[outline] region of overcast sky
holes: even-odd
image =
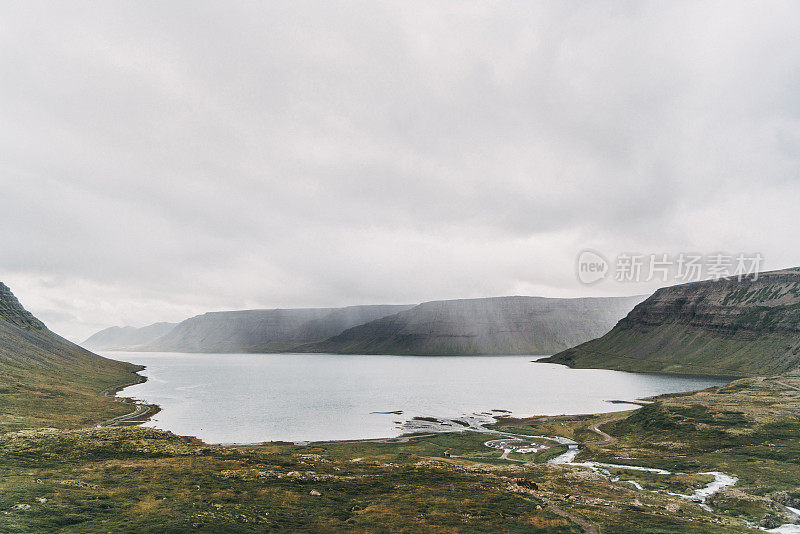
[[[626,295],[650,292],[659,282],[580,284],[575,275],[576,254],[589,247],[612,259],[619,253],[760,252],[768,269],[799,265],[800,134],[800,4],[796,2],[328,2],[30,2],[0,2],[0,277],[26,306],[57,332],[77,341],[106,326],[180,320],[207,310],[416,302],[433,299],[519,294],[551,296]]]

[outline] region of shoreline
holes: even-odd
[[[142,402],[131,397],[125,397],[117,396],[118,393],[131,386],[141,384],[147,381],[147,377],[139,374],[146,366],[137,364],[138,370],[134,372],[138,380],[135,381],[107,388],[100,393],[102,396],[113,399],[114,401],[135,406],[134,411],[97,423],[95,427],[103,427],[127,425],[138,425],[146,422],[153,416],[162,410],[159,405]]]
[[[729,465],[708,458],[696,465],[665,464],[655,457],[624,454],[617,457],[595,449],[618,441],[623,442],[630,436],[623,431],[601,428],[617,419],[624,419],[651,403],[639,401],[613,400],[610,404],[631,404],[630,410],[577,414],[544,415],[522,418],[496,413],[470,420],[472,424],[464,429],[453,427],[437,432],[416,432],[387,437],[302,442],[206,443],[190,436],[183,436],[194,443],[217,451],[234,450],[244,453],[271,452],[284,452],[298,455],[317,453],[313,448],[342,445],[355,445],[357,451],[359,444],[385,444],[393,451],[392,444],[409,444],[425,448],[429,439],[450,434],[452,443],[473,443],[483,433],[529,440],[539,438],[566,444],[565,451],[553,450],[560,456],[549,458],[511,456],[504,450],[502,456],[480,454],[478,450],[451,456],[449,447],[440,459],[437,454],[423,456],[422,462],[462,463],[490,466],[499,464],[529,466],[547,464],[564,468],[568,471],[587,470],[591,473],[580,477],[597,476],[612,482],[631,486],[643,496],[654,494],[675,497],[686,503],[691,503],[706,512],[717,514],[726,513],[726,488],[740,485],[740,479],[747,481],[747,470],[737,465]],[[667,393],[649,397],[651,401],[667,401],[706,392],[712,395],[727,387],[730,383],[688,391]],[[661,479],[661,477],[703,477],[691,484],[683,482],[689,490],[672,488],[677,483],[671,478]],[[800,388],[784,380],[775,383],[790,390],[793,399]],[[780,527],[796,527],[788,518],[778,515]],[[128,384],[105,390],[106,397],[133,384]],[[535,428],[515,430],[513,426],[530,426]],[[559,431],[564,422],[571,430]],[[716,494],[723,492],[722,500],[717,502]],[[764,378],[747,382],[764,383]],[[448,422],[451,418],[440,418],[438,422]],[[627,447],[635,451],[636,443]],[[573,432],[580,427],[581,434]],[[464,432],[463,438],[455,437]]]
[[[229,355],[280,355],[293,356],[297,355],[322,356],[326,355],[341,356],[364,356],[377,357],[381,356],[398,357],[441,358],[462,358],[485,357],[497,358],[508,357],[523,357],[534,358],[529,363],[536,363],[563,366],[570,369],[581,370],[587,370],[591,369],[648,375],[680,377],[693,377],[721,379],[730,381],[755,376],[743,374],[729,370],[718,370],[714,372],[692,372],[642,371],[601,367],[578,367],[563,363],[544,361],[559,353],[541,355],[526,353],[478,353],[462,354],[383,353],[315,352],[281,351],[266,352],[262,351],[239,351],[235,352],[201,351],[148,350],[138,347],[134,349],[91,349],[99,354],[104,353],[131,354],[139,353],[158,354],[187,354],[228,356]]]
[[[631,413],[662,398],[688,396],[703,391],[712,390],[726,385],[722,385],[680,392],[666,393],[633,400],[610,400],[604,401],[614,405],[628,404],[637,407],[626,410],[616,410],[588,413],[548,415],[537,415],[522,417],[515,417],[509,413],[501,413],[489,415],[494,421],[485,423],[489,428],[478,428],[470,426],[457,425],[451,429],[428,431],[423,430],[404,432],[397,435],[366,438],[322,440],[299,440],[294,442],[279,440],[241,443],[237,442],[208,443],[196,436],[181,436],[209,446],[237,448],[241,447],[308,446],[333,443],[404,443],[413,439],[448,433],[456,434],[469,431],[494,433],[506,428],[522,425],[536,426],[552,422],[580,421],[613,414]],[[140,380],[108,388],[102,391],[102,395],[127,404],[132,404],[137,407],[133,412],[98,423],[97,427],[142,425],[148,421],[161,410],[160,406],[146,403],[131,397],[119,397],[115,395],[130,386],[138,385],[147,381],[147,377],[138,374],[147,367],[139,364],[140,369],[136,373]],[[430,418],[439,421],[453,421],[453,418]],[[642,374],[662,374],[660,373],[638,373]],[[167,432],[172,432],[165,429],[157,429]],[[463,419],[464,415],[454,418]],[[417,416],[411,420],[420,420]],[[683,375],[687,376],[703,376],[701,375]]]

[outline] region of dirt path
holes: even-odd
[[[97,426],[114,426],[128,424],[138,424],[144,421],[144,416],[153,414],[158,411],[158,407],[154,405],[141,404],[137,403],[132,399],[125,397],[117,397],[116,393],[129,386],[140,384],[145,380],[142,376],[140,380],[119,386],[115,386],[102,391],[101,394],[106,397],[111,398],[116,402],[135,405],[134,411],[105,421],[98,424]]]
[[[554,513],[580,526],[586,534],[599,534],[598,528],[585,519],[564,510],[559,507],[550,500],[544,497],[540,497],[547,505],[548,509]]]
[[[152,412],[155,412],[155,408],[151,405],[137,404],[136,409],[132,412],[109,420],[101,423],[101,426],[113,426],[127,424],[138,424],[144,422],[143,418]]]
[[[498,459],[509,461],[522,463],[525,464],[526,460],[517,459],[511,458],[508,457],[508,454],[515,451],[512,449],[504,449],[502,454],[501,455]]]
[[[775,380],[775,383],[788,388],[798,391],[800,391],[800,387],[797,387],[786,383],[781,381]]]
[[[595,445],[607,445],[612,443],[617,440],[612,436],[599,428],[600,426],[605,424],[622,420],[628,417],[630,414],[624,414],[626,415],[608,419],[593,424],[588,427],[589,430],[601,436],[603,439],[599,441],[591,442],[587,442]]]
[[[438,433],[430,433],[426,434],[406,434],[390,438],[374,438],[351,440],[341,440],[338,442],[371,443],[407,443],[412,440],[436,436]]]

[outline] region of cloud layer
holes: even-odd
[[[762,252],[770,268],[797,265],[800,148],[800,7],[796,3],[696,2],[497,3],[405,2],[187,2],[51,3],[24,2],[0,6],[0,277],[53,329],[77,340],[104,326],[174,320],[212,309],[403,302],[518,293],[557,296],[643,293],[659,284],[580,286],[573,273],[576,254],[588,246],[611,257],[620,252]]]

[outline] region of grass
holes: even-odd
[[[602,368],[641,372],[719,375],[735,377],[790,373],[800,366],[800,301],[800,281],[796,270],[791,273],[765,273],[758,281],[718,282],[705,281],[695,283],[696,292],[694,297],[685,296],[686,285],[660,290],[659,297],[649,299],[621,321],[606,335],[561,352],[543,361],[583,368]]]
[[[33,372],[25,369],[9,368],[4,369],[0,364],[0,432],[4,432],[29,428],[52,427],[65,429],[82,427],[129,413],[133,410],[131,406],[100,395],[101,391],[124,382],[132,382],[137,378],[130,370],[105,374],[82,373],[78,376],[71,376],[61,371],[44,370]]]
[[[757,523],[766,513],[790,521],[781,504],[800,496],[800,392],[784,385],[800,387],[800,378],[743,379],[726,386],[682,396],[664,396],[652,404],[625,413],[521,420],[505,418],[498,424],[519,435],[560,435],[584,443],[578,459],[661,468],[686,474],[664,475],[611,468],[622,480],[614,482],[585,468],[552,466],[546,462],[566,450],[560,445],[535,454],[511,454],[508,461],[499,459],[501,452],[482,445],[497,435],[470,431],[417,437],[410,440],[316,443],[305,446],[278,444],[228,447],[210,446],[193,439],[142,427],[94,427],[95,422],[132,409],[96,394],[107,382],[86,380],[78,386],[50,382],[45,375],[4,392],[6,421],[14,421],[0,437],[0,532],[297,532],[582,532],[578,523],[555,513],[549,504],[592,523],[602,532],[742,532],[746,521]],[[703,471],[722,471],[740,478],[736,486],[713,496],[713,513],[668,492],[688,494],[711,480]],[[606,444],[588,427],[598,423],[617,440]],[[54,411],[58,404],[68,408],[63,418]],[[646,490],[637,490],[629,481],[640,483]]]
[[[664,510],[663,497],[655,494],[640,497],[643,507],[630,506],[639,492],[572,469],[560,469],[545,465],[515,466],[492,466],[425,455],[457,444],[465,449],[485,436],[441,435],[421,443],[354,444],[336,443],[304,447],[255,447],[247,449],[205,446],[145,428],[106,428],[87,431],[37,431],[8,436],[0,453],[0,510],[10,510],[18,503],[31,503],[31,510],[0,515],[0,528],[5,532],[58,531],[67,532],[220,532],[306,531],[487,532],[581,532],[575,524],[547,510],[543,497],[615,530],[625,524],[649,525],[652,531],[673,532],[687,521],[654,512]],[[732,527],[716,524],[712,517],[687,502],[692,525],[702,532],[733,532]],[[533,494],[508,491],[510,480],[534,480],[541,489]],[[77,455],[64,452],[78,449]]]
[[[180,532],[191,531],[262,532],[266,529],[288,531],[371,530],[380,525],[401,532],[469,530],[491,532],[501,530],[523,532],[535,527],[543,532],[578,532],[572,523],[542,508],[536,497],[506,492],[502,471],[485,473],[426,465],[426,451],[451,447],[458,441],[448,434],[424,443],[394,444],[331,444],[310,448],[290,447],[242,449],[202,446],[162,432],[139,428],[115,428],[87,431],[31,432],[9,438],[1,452],[0,509],[9,510],[17,503],[33,503],[30,511],[0,515],[0,528],[5,532],[23,532],[59,529],[64,532],[104,532],[108,530],[138,532]],[[367,459],[358,460],[356,454],[369,454]],[[464,436],[469,444],[479,436]],[[64,453],[77,448],[78,454]]]

